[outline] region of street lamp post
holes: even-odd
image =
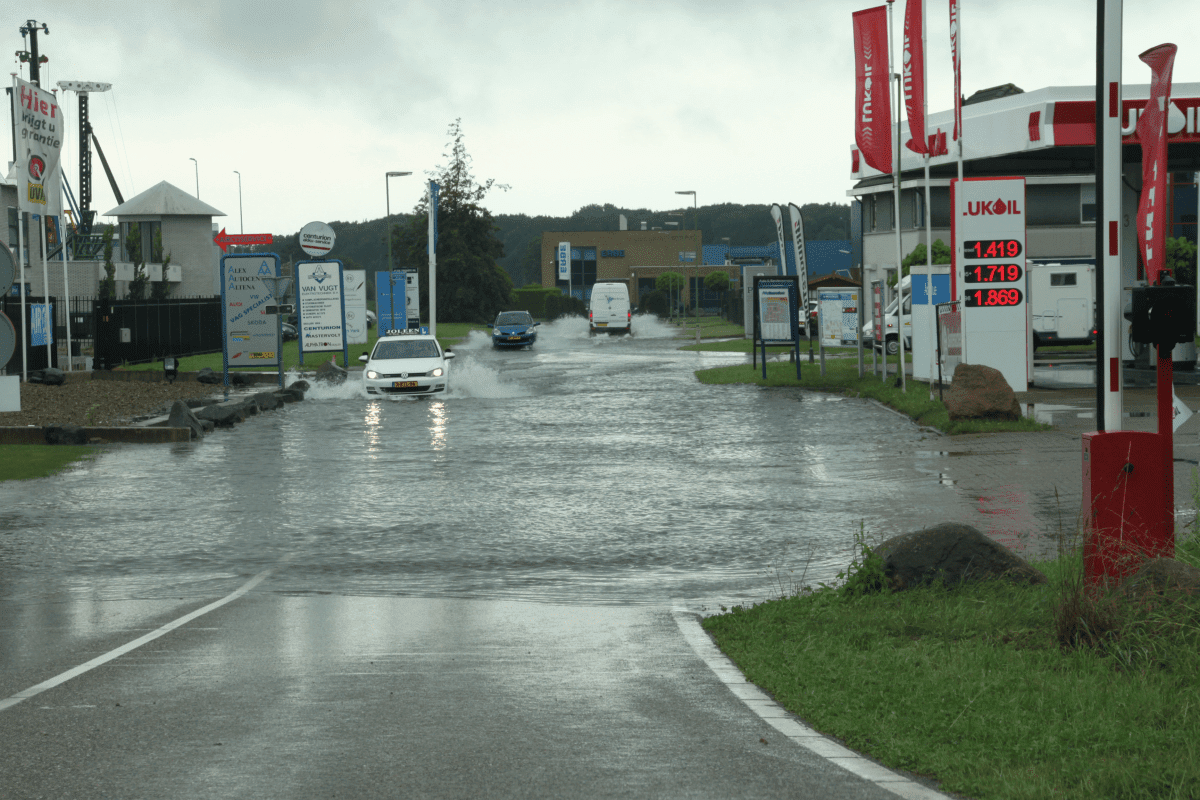
[[[694,256],[694,261],[696,268],[696,288],[695,297],[693,301],[696,308],[697,326],[699,331],[700,323],[699,295],[700,281],[700,260],[702,253],[702,247],[700,247]],[[695,190],[680,190],[675,192],[677,195],[690,195],[693,197],[694,215],[698,231],[698,214],[697,195]]]
[[[387,214],[386,219],[386,229],[385,236],[387,243],[387,252],[388,256],[387,265],[387,269],[390,279],[394,264],[393,263],[391,239],[390,198],[390,177],[399,177],[411,175],[411,171],[389,171],[385,173],[385,197]],[[394,307],[394,283],[392,301]],[[379,321],[382,322],[382,316],[379,316]]]
[[[244,223],[242,209],[242,195],[241,176],[240,171],[234,170],[233,172],[238,175],[239,203],[239,233],[244,233]]]
[[[198,161],[194,158],[189,158],[193,161],[195,168],[196,192],[197,199],[199,199],[198,171]]]
[[[669,315],[669,319],[674,318],[677,304],[673,296],[671,302],[671,309]],[[679,316],[681,320],[680,324],[682,324],[682,287],[679,287],[679,294],[678,305],[680,308]],[[672,226],[678,229],[681,223],[677,221],[665,221],[665,226]],[[671,216],[683,216],[683,212],[667,212]]]

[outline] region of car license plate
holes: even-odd
[[[521,337],[517,336],[513,335],[515,336],[509,336],[508,339],[510,341],[519,341]]]
[[[418,385],[416,381],[393,381],[393,388],[414,388]]]
[[[598,327],[603,327],[607,326],[608,322],[599,322],[595,324]]]

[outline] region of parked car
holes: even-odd
[[[282,331],[282,341],[292,341],[298,339],[298,332],[296,327],[290,323],[285,322],[281,323]]]
[[[499,314],[494,323],[488,325],[492,330],[492,344],[494,348],[509,347],[527,347],[535,343],[537,338],[537,328],[541,324],[534,321],[530,313],[526,311],[506,311]]]
[[[807,328],[809,337],[817,336],[818,330],[818,301],[814,299],[810,299],[808,306],[808,317]]]
[[[376,313],[370,310],[366,310],[367,328],[369,329],[375,326],[377,322],[377,317]]]
[[[359,360],[364,363],[363,384],[368,393],[426,396],[447,391],[449,386],[448,362],[456,356],[453,352],[443,350],[436,337],[430,335],[427,327],[403,331],[391,332],[377,340],[370,355],[360,355]]]

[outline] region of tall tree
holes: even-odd
[[[437,225],[437,318],[444,321],[485,322],[512,304],[513,281],[497,262],[505,253],[490,211],[482,203],[492,188],[507,190],[508,186],[496,183],[493,178],[479,184],[471,171],[471,158],[466,150],[460,119],[456,119],[449,127],[449,151],[443,155],[447,162],[426,174],[440,185]],[[406,255],[406,263],[416,266],[421,274],[422,318],[428,320],[429,263],[427,257],[429,201],[426,195],[416,205],[406,230],[397,230],[393,235],[393,250],[401,249]]]

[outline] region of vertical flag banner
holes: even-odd
[[[436,253],[437,237],[438,233],[437,226],[438,207],[440,186],[435,181],[430,181],[429,186],[429,216],[428,235],[430,254]]]
[[[16,146],[16,175],[18,208],[22,211],[57,217],[61,212],[59,166],[64,135],[63,116],[57,97],[33,84],[15,77],[13,94]]]
[[[1137,123],[1137,133],[1142,149],[1142,185],[1137,218],[1138,243],[1145,265],[1147,279],[1150,285],[1158,285],[1165,262],[1165,218],[1167,211],[1166,186],[1167,158],[1167,122],[1174,60],[1177,49],[1175,44],[1163,44],[1144,52],[1138,57],[1152,69],[1152,75],[1149,100]]]
[[[880,7],[853,13],[855,58],[855,138],[863,157],[870,166],[883,173],[892,173],[891,116],[888,67],[887,6]]]
[[[959,17],[959,0],[949,0],[950,27],[949,27],[953,74],[954,100],[954,125],[952,139],[957,141],[962,133],[962,102],[961,79],[961,65]]]
[[[800,209],[793,203],[789,203],[789,213],[791,222],[796,273],[799,278],[800,296],[800,305],[803,313],[807,318],[808,300],[808,272],[807,268],[802,214]]]
[[[571,264],[570,253],[570,242],[559,242],[557,252],[557,268],[558,280],[563,281],[570,281],[570,268]]]
[[[911,138],[906,147],[919,154],[928,154],[925,113],[925,78],[923,20],[923,0],[907,0],[905,14],[902,62],[902,78],[906,112]]]
[[[770,212],[776,226],[781,267],[780,275],[788,275],[782,210],[779,204],[772,204]]]

